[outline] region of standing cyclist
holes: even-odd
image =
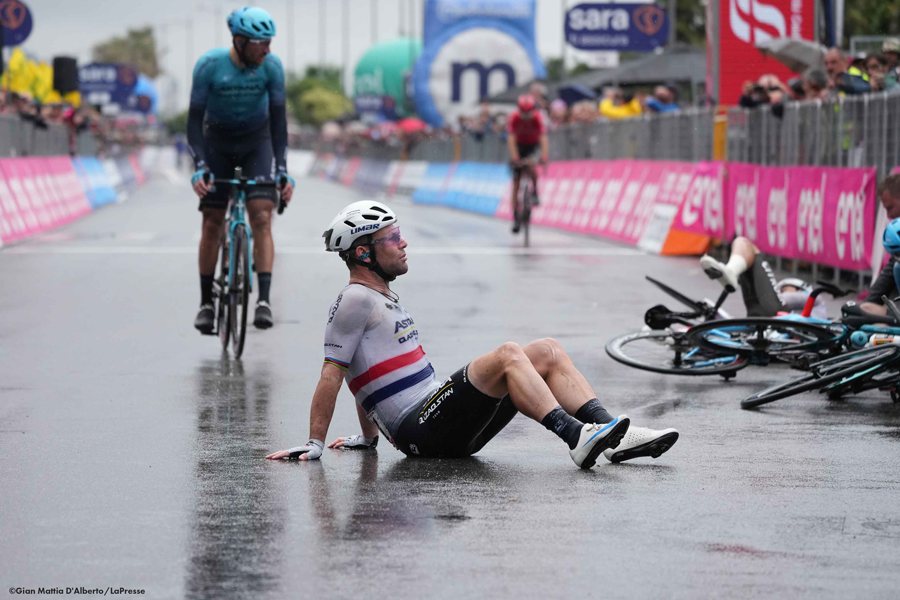
[[[294,181],[286,172],[287,129],[284,73],[281,60],[270,52],[270,43],[275,34],[275,22],[264,9],[246,6],[231,13],[226,20],[234,39],[231,49],[212,49],[199,59],[194,69],[188,123],[188,142],[196,170],[191,180],[194,190],[200,198],[199,210],[204,214],[199,251],[199,268],[201,284],[201,306],[194,325],[202,333],[212,333],[214,326],[212,288],[220,241],[222,237],[229,194],[229,186],[215,186],[214,177],[230,179],[236,167],[242,167],[245,176],[258,180],[278,180],[282,185],[281,196],[286,204],[292,196]],[[254,321],[256,328],[266,329],[274,325],[269,299],[274,250],[271,228],[272,211],[278,200],[277,190],[270,188],[255,188],[247,193],[249,218],[254,240],[254,263],[257,272],[259,292]],[[208,173],[210,181],[203,180]]]
[[[329,311],[324,340],[324,362],[310,411],[310,440],[306,445],[268,454],[267,459],[320,459],[338,394],[344,380],[355,397],[362,434],[336,439],[329,448],[374,448],[380,433],[407,456],[458,458],[476,454],[520,412],[551,430],[567,444],[571,459],[581,468],[591,468],[601,453],[613,463],[645,456],[659,457],[677,441],[678,431],[629,427],[629,417],[610,415],[557,341],[547,338],[521,347],[511,341],[469,363],[441,383],[420,343],[418,328],[389,286],[395,278],[408,272],[405,242],[392,209],[373,200],[350,204],[337,215],[324,235],[327,251],[337,252],[350,270],[350,280]]]
[[[540,144],[541,150],[541,163],[546,164],[549,158],[549,141],[545,124],[542,116],[536,108],[536,102],[534,97],[528,94],[524,94],[518,97],[518,110],[510,115],[507,126],[508,131],[507,144],[514,171],[513,181],[512,200],[514,215],[513,233],[518,233],[520,226],[518,194],[522,174],[526,167],[523,162],[533,154]],[[528,170],[533,182],[535,191],[537,188],[537,172],[533,165]]]

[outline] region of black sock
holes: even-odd
[[[614,418],[602,405],[598,399],[595,398],[582,405],[575,414],[574,417],[584,423],[601,424],[612,422]]]
[[[569,415],[558,405],[542,419],[541,424],[558,435],[561,439],[567,443],[570,449],[574,449],[578,442],[583,424],[576,419]]]
[[[268,303],[270,290],[271,280],[272,275],[271,272],[259,272],[257,273],[259,288],[259,292],[257,301],[260,302],[264,301]]]
[[[200,274],[201,300],[201,305],[212,304],[213,300],[212,294],[214,275],[204,275]]]

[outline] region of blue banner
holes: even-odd
[[[115,201],[117,197],[116,191],[111,186],[103,166],[97,158],[91,157],[81,157],[73,159],[73,163],[84,190],[93,209]]]
[[[580,4],[568,10],[566,15],[565,30],[566,41],[572,46],[581,50],[608,51],[652,51],[659,47],[665,46],[668,40],[668,19],[666,11],[655,4],[604,4]]]
[[[125,107],[138,82],[138,72],[132,67],[127,65],[107,63],[93,63],[79,67],[79,88],[85,102],[92,105],[116,104]]]
[[[33,28],[33,20],[32,13],[24,3],[19,0],[0,0],[0,24],[3,28],[3,46],[17,46],[24,42],[29,36]]]
[[[413,80],[415,107],[420,117],[435,127],[457,122],[460,116],[473,114],[478,104],[488,97],[545,76],[546,70],[537,52],[535,40],[535,0],[426,0],[424,12],[424,47],[414,69]]]

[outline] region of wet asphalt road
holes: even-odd
[[[217,339],[198,335],[191,327],[198,300],[195,260],[200,219],[189,189],[158,175],[124,204],[108,207],[69,227],[0,252],[0,587],[141,588],[152,598],[457,598],[670,598],[897,598],[900,591],[900,408],[876,392],[837,403],[803,395],[752,413],[737,408],[741,397],[791,375],[780,368],[745,370],[728,384],[717,378],[681,379],[631,370],[608,359],[602,345],[615,334],[640,328],[643,310],[659,302],[675,304],[642,280],[649,273],[699,297],[719,292],[692,260],[651,257],[603,241],[547,230],[534,232],[535,254],[520,255],[505,223],[446,209],[393,202],[408,242],[410,272],[393,285],[420,328],[422,342],[440,378],[508,339],[521,343],[549,335],[559,340],[614,415],[626,411],[636,425],[679,428],[681,441],[663,458],[616,465],[602,461],[588,473],[575,468],[558,439],[521,415],[478,455],[468,460],[411,460],[384,443],[374,452],[330,451],[313,464],[268,462],[265,453],[306,442],[310,401],[322,360],[321,340],[327,312],[348,276],[340,261],[321,250],[321,232],[340,208],[360,196],[329,182],[303,181],[299,199],[276,224],[277,259],[273,282],[274,330],[250,333],[242,361],[222,357]],[[358,432],[351,394],[343,388],[328,439]],[[736,297],[725,308],[743,315]]]

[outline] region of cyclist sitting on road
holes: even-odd
[[[591,468],[601,452],[613,462],[644,456],[659,456],[674,444],[679,434],[673,428],[660,431],[633,427],[625,414],[614,418],[602,406],[586,380],[554,339],[542,339],[521,347],[511,341],[465,365],[442,384],[420,344],[417,326],[390,288],[390,282],[408,271],[406,255],[407,242],[402,238],[395,214],[387,206],[371,200],[350,204],[339,213],[324,234],[327,251],[338,252],[350,270],[350,280],[330,310],[325,333],[325,360],[311,406],[310,441],[305,445],[270,454],[267,459],[296,458],[307,460],[320,458],[340,387],[345,377],[355,397],[362,435],[336,438],[328,448],[367,448],[376,446],[379,432],[407,456],[461,458],[478,452],[520,412],[544,425],[567,443],[571,457],[578,467]]]
[[[792,313],[801,313],[812,289],[811,285],[797,277],[776,281],[773,270],[766,260],[759,256],[760,251],[748,238],[738,237],[733,241],[729,261],[724,264],[707,255],[701,257],[700,264],[708,276],[719,281],[730,292],[741,290],[748,317],[775,317],[779,312]],[[822,319],[827,318],[827,308],[821,296],[816,298],[811,317]]]
[[[216,186],[213,178],[231,179],[236,167],[242,167],[244,176],[258,180],[278,180],[284,183],[280,196],[286,204],[291,198],[295,182],[286,173],[287,128],[284,71],[280,60],[270,52],[270,43],[275,34],[275,23],[269,14],[260,8],[244,7],[231,13],[226,20],[234,38],[231,49],[214,49],[203,55],[194,67],[188,123],[188,142],[195,164],[192,186],[200,199],[199,209],[204,214],[199,251],[199,267],[201,286],[201,306],[194,326],[203,333],[212,333],[214,326],[213,299],[213,280],[229,197],[229,186]],[[274,250],[271,228],[272,211],[278,199],[277,190],[270,188],[254,188],[248,194],[247,208],[254,241],[254,262],[257,273],[259,292],[254,321],[256,328],[266,329],[274,325],[269,299]],[[204,175],[211,177],[209,182],[204,181]]]
[[[521,224],[518,197],[520,182],[523,170],[527,169],[536,191],[538,178],[537,171],[533,165],[528,165],[524,162],[532,155],[540,143],[541,151],[541,163],[546,164],[549,158],[549,140],[543,118],[537,109],[534,97],[528,94],[523,94],[518,99],[519,110],[511,114],[507,122],[508,135],[507,140],[508,149],[514,170],[512,195],[514,216],[513,234],[519,232]]]
[[[882,300],[882,295],[891,298],[896,298],[900,294],[894,276],[894,267],[897,263],[897,257],[892,255],[870,286],[866,300],[859,307],[863,312],[878,315],[887,315],[887,310]],[[900,218],[900,174],[895,174],[886,178],[879,187],[878,196],[887,213],[889,220]]]

